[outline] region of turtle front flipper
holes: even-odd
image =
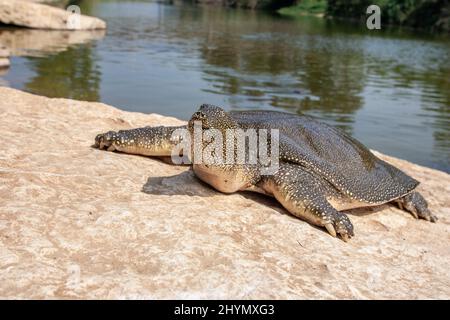
[[[326,182],[323,181],[318,177],[307,171],[303,168],[289,163],[281,163],[278,171],[275,175],[266,177],[261,181],[261,186],[267,193],[271,194],[293,215],[320,227],[325,227],[330,234],[335,237],[338,235],[345,241],[354,235],[353,230],[353,226],[349,218],[343,213],[339,212],[329,204],[326,198],[327,190]]]
[[[171,156],[172,149],[176,144],[180,142],[181,137],[174,135],[175,130],[180,129],[185,129],[185,126],[168,127],[160,126],[158,127],[146,127],[127,130],[114,131],[110,131],[96,136],[94,146],[100,149],[104,149],[110,151],[117,151],[126,153],[143,155],[148,156]]]
[[[415,191],[414,191],[394,201],[399,207],[401,209],[409,212],[417,219],[421,218],[431,222],[437,222],[437,217],[431,213],[431,212],[428,208],[428,204],[421,194]]]

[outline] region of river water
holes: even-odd
[[[398,30],[369,31],[362,26],[312,17],[287,18],[260,12],[195,6],[175,1],[170,4],[147,1],[94,1],[81,2],[82,12],[102,18],[108,22],[108,32],[63,32],[0,28],[0,40],[14,48],[10,71],[0,76],[0,84],[6,85],[42,95],[104,102],[125,110],[162,114],[187,119],[203,103],[215,104],[231,110],[266,109],[313,115],[350,133],[370,148],[450,173],[450,40],[448,36]]]

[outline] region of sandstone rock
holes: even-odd
[[[436,224],[415,220],[409,214],[390,205],[350,212],[356,234],[348,243],[333,238],[325,232],[291,216],[273,200],[260,195],[243,193],[228,195],[218,193],[196,179],[188,167],[177,167],[149,158],[102,151],[90,147],[96,134],[111,129],[121,129],[149,125],[173,125],[183,123],[176,119],[156,115],[125,112],[103,104],[41,97],[6,88],[0,88],[0,151],[0,298],[228,298],[247,299],[338,298],[387,299],[450,298],[450,178],[448,174],[382,155],[383,159],[401,168],[422,182],[419,188],[440,220]]]
[[[48,4],[56,6],[65,5],[71,1],[69,0],[22,0],[24,1],[38,3]]]
[[[5,57],[0,57],[0,69],[8,68],[10,65],[10,63],[9,58]]]
[[[10,56],[10,52],[5,46],[1,45],[0,46],[0,58],[8,58]],[[0,43],[2,43],[1,40]]]
[[[79,19],[79,23],[73,23],[72,17],[73,17],[72,13],[62,9],[42,4],[20,0],[0,0],[0,22],[6,24],[39,29],[83,30],[102,29],[106,29],[106,23],[100,19],[83,15],[78,15]]]
[[[64,8],[68,6],[70,2],[70,0],[21,0],[24,1],[38,3],[45,4],[57,7]]]

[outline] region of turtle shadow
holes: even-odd
[[[275,198],[267,195],[250,191],[242,191],[238,193],[240,194],[245,198],[266,206],[269,207],[274,210],[281,214],[292,216]]]
[[[371,215],[377,212],[379,212],[388,208],[392,205],[388,204],[382,204],[377,206],[369,207],[364,207],[346,210],[345,210],[341,212],[352,216],[366,216]]]
[[[149,177],[142,188],[142,192],[153,195],[157,195],[172,196],[179,195],[203,197],[211,197],[220,194],[225,196],[229,195],[220,192],[214,189],[206,183],[198,179],[191,168],[178,174],[170,176],[159,176]],[[249,191],[237,192],[245,198],[265,206],[275,211],[281,215],[285,215],[296,220],[302,220],[292,214],[287,210],[273,197],[266,195]],[[391,204],[379,205],[381,206],[359,208],[343,211],[342,212],[351,216],[366,216],[388,208]],[[306,221],[302,221],[313,228],[328,235],[328,231],[325,228],[314,225]]]
[[[149,177],[142,188],[142,192],[153,195],[162,195],[171,196],[180,195],[206,197],[210,197],[219,194],[226,196],[228,195],[216,190],[209,185],[198,178],[193,171],[191,167],[190,169],[178,174],[170,176],[155,176]],[[245,198],[266,206],[276,211],[281,214],[294,217],[273,197],[266,195],[249,191],[237,192]],[[344,213],[353,216],[367,216],[386,209],[392,205],[389,204],[382,205],[371,207],[364,207],[341,211]]]
[[[208,197],[212,196],[218,192],[196,177],[192,169],[190,169],[179,174],[168,176],[154,176],[150,177],[149,176],[141,191],[147,194],[172,196],[177,195]]]
[[[141,189],[143,193],[155,195],[165,195],[169,196],[178,195],[209,197],[219,194],[225,196],[229,194],[222,193],[213,188],[209,185],[198,178],[193,171],[191,167],[190,169],[178,174],[170,176],[155,176],[149,177]],[[283,214],[289,214],[275,198],[266,195],[248,191],[236,192],[245,198],[264,205],[273,209]]]
[[[157,176],[149,177],[142,188],[142,192],[152,195],[163,195],[168,196],[183,195],[190,196],[209,197],[220,194],[227,197],[229,194],[222,193],[213,188],[209,185],[198,178],[190,167],[190,169],[178,174],[170,176]],[[249,191],[236,192],[247,199],[263,205],[272,209],[283,215],[288,215],[295,219],[297,218],[292,215],[273,197],[266,195]]]

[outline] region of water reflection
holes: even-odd
[[[11,56],[22,56],[45,57],[51,54],[62,52],[75,45],[85,44],[95,40],[101,40],[105,35],[105,30],[81,31],[37,30],[21,28],[8,28],[4,27],[0,29],[0,43],[9,48]]]
[[[180,14],[176,37],[198,39],[201,56],[205,63],[202,67],[205,80],[213,85],[205,89],[208,93],[229,95],[229,105],[235,108],[264,108],[268,105],[293,112],[312,114],[355,135],[374,148],[449,171],[450,153],[450,44],[448,39],[429,40],[433,36],[417,37],[396,31],[375,37],[367,31],[355,31],[354,26],[342,25],[313,18],[303,18],[292,21],[280,20],[267,15],[241,12],[231,12],[213,8],[204,8],[194,12],[187,10]],[[195,26],[186,30],[185,25]],[[355,123],[357,116],[359,123]]]
[[[379,110],[380,114],[389,115],[389,108],[396,107],[400,111],[391,116],[397,118],[394,123],[401,127],[396,129],[395,139],[409,145],[408,150],[410,159],[417,159],[421,156],[414,155],[414,153],[424,153],[424,162],[443,170],[450,173],[450,44],[448,40],[440,42],[418,40],[407,45],[391,40],[383,40],[384,46],[376,50],[366,57],[366,67],[371,79],[368,84],[376,90],[377,96],[381,96],[385,90],[390,94],[383,109]],[[413,43],[416,47],[410,47]],[[406,130],[399,130],[403,127]]]
[[[205,7],[200,10],[182,10],[178,19],[178,27],[173,29],[174,37],[198,39],[200,54],[205,63],[202,67],[204,78],[212,86],[202,89],[206,92],[230,96],[229,101],[232,108],[263,108],[269,106],[280,108],[293,112],[306,112],[326,117],[332,123],[351,132],[354,114],[363,104],[362,92],[364,88],[365,78],[363,54],[355,47],[344,50],[336,51],[334,46],[320,45],[321,35],[331,29],[319,20],[306,18],[299,26],[296,22],[277,19],[270,15],[244,11],[226,11],[222,9]],[[312,34],[320,35],[315,38]]]
[[[24,85],[27,91],[36,93],[50,97],[62,97],[80,100],[95,101],[100,101],[100,96],[99,92],[100,86],[101,74],[98,66],[94,61],[92,49],[90,46],[69,47],[66,51],[50,56],[44,59],[30,57],[31,69],[37,74]]]
[[[34,93],[51,97],[61,97],[93,101],[100,100],[99,90],[101,74],[93,56],[91,41],[102,39],[105,35],[105,30],[83,31],[63,31],[35,30],[19,28],[5,28],[0,30],[0,43],[8,47],[12,56],[17,57],[24,56],[34,76],[30,77],[23,85],[25,90]]]

